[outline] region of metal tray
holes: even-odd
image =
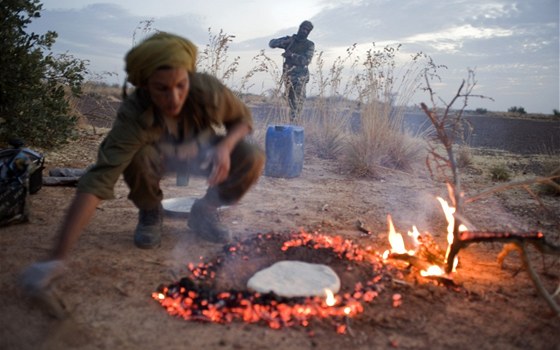
[[[195,197],[179,197],[175,198],[171,198],[162,200],[163,212],[169,216],[186,218],[189,216],[191,208],[193,204],[196,199]]]
[[[165,214],[172,217],[184,218],[188,218],[194,201],[199,198],[193,197],[176,197],[162,200],[162,206]],[[223,210],[229,206],[222,206],[217,210]]]

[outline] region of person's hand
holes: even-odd
[[[67,271],[67,267],[62,260],[53,260],[45,262],[37,263],[30,266],[21,273],[20,282],[25,294],[46,311],[50,315],[59,319],[63,319],[69,316],[67,308],[62,298],[60,298],[56,290],[53,286],[53,281],[62,275]]]
[[[282,53],[282,55],[284,58],[288,58],[293,57],[294,54],[293,53],[289,51],[286,51]]]
[[[20,277],[20,282],[25,293],[31,296],[37,295],[47,290],[56,279],[64,274],[67,270],[65,263],[61,260],[52,260],[50,261],[35,263],[30,266],[23,271]]]
[[[226,147],[222,147],[219,145],[213,149],[211,154],[212,170],[209,176],[208,180],[208,184],[211,186],[217,185],[224,181],[228,176],[231,165],[230,154]]]

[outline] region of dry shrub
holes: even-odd
[[[366,51],[364,60],[356,54],[356,44],[348,48],[345,56],[339,56],[326,70],[323,52],[319,53],[315,60],[316,68],[311,81],[312,87],[319,94],[313,99],[312,110],[304,119],[307,149],[322,158],[340,158],[347,169],[358,175],[375,175],[379,167],[410,171],[423,150],[423,142],[404,129],[404,109],[420,86],[423,59],[430,59],[422,54],[414,55],[411,60],[400,67],[397,66],[397,55],[401,46],[388,46],[377,50],[374,43],[372,48]]]
[[[354,109],[352,101],[328,98],[317,98],[313,100],[311,112],[308,118],[304,119],[303,123],[306,134],[306,138],[308,146],[307,151],[323,159],[336,159],[341,155],[349,135],[349,122]]]
[[[465,146],[463,146],[458,148],[458,150],[456,158],[457,166],[460,168],[465,168],[472,167],[473,163],[473,158],[472,153],[470,148]]]
[[[374,48],[367,51],[365,60],[361,63],[364,69],[356,75],[353,81],[357,88],[361,108],[358,129],[347,144],[344,160],[347,168],[352,172],[358,175],[368,175],[377,176],[379,168],[387,168],[405,171],[412,171],[416,163],[423,158],[426,146],[423,140],[424,134],[413,134],[404,128],[404,116],[406,107],[420,86],[421,77],[426,65],[432,65],[431,60],[428,56],[421,54],[414,55],[411,60],[400,67],[396,63],[397,55],[401,46],[396,46],[387,46],[379,50]]]
[[[345,163],[349,171],[359,176],[378,176],[379,168],[387,168],[405,171],[412,171],[416,162],[422,159],[426,148],[423,140],[412,135],[403,128],[403,113],[392,114],[388,105],[381,103],[371,103],[364,108],[361,114],[362,127],[359,132],[352,137],[348,143],[345,154]]]
[[[490,176],[493,181],[498,181],[505,182],[510,180],[511,179],[511,175],[509,170],[506,165],[501,164],[503,165],[497,165],[493,166],[490,170]]]
[[[540,192],[544,194],[556,196],[560,196],[560,166],[557,167],[547,172],[549,177],[555,177],[552,181],[551,183],[544,183],[540,185]]]

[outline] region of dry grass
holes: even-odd
[[[493,166],[490,170],[490,176],[493,181],[498,181],[505,182],[510,180],[511,178],[510,172],[506,166],[502,164],[501,164]]]

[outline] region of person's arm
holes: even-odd
[[[97,206],[101,201],[101,199],[94,195],[89,193],[83,193],[77,192],[69,208],[59,233],[58,241],[52,255],[52,259],[57,260],[63,260],[67,258],[69,252],[75,245],[82,231],[92,218]]]
[[[212,108],[208,108],[207,113],[212,125],[221,126],[225,126],[226,133],[219,143],[213,146],[210,153],[206,154],[211,164],[212,169],[208,178],[208,183],[211,187],[217,185],[226,180],[230,170],[230,162],[231,154],[238,143],[253,130],[253,120],[251,111],[248,106],[244,103],[228,88],[219,81],[216,77],[206,74],[199,73],[194,75],[191,81],[191,89],[198,85],[203,86],[206,90],[192,98],[198,98],[207,107],[212,106]]]
[[[270,40],[269,43],[269,47],[272,48],[279,48],[286,49],[291,43],[293,39],[292,40],[292,36],[287,36],[283,37]]]
[[[286,58],[288,58],[295,64],[301,66],[308,66],[311,62],[315,49],[314,43],[311,42],[308,46],[304,52],[297,53],[295,52],[287,51],[282,55]]]
[[[94,167],[88,170],[79,180],[77,192],[69,207],[61,225],[58,237],[49,260],[32,264],[20,276],[24,291],[31,294],[44,292],[56,278],[62,275],[66,269],[65,262],[71,249],[74,247],[84,228],[88,224],[101,200],[113,198],[114,185],[141,143],[138,130],[140,126],[130,120],[136,114],[134,110],[128,113],[118,113],[117,118],[111,130],[100,146],[97,162]]]
[[[231,164],[230,161],[231,154],[238,142],[251,132],[252,128],[248,123],[242,122],[232,127],[221,141],[215,146],[212,158],[212,170],[207,182],[211,187],[224,181],[228,176]]]
[[[52,254],[51,259],[43,262],[38,262],[31,265],[23,271],[20,277],[20,282],[26,294],[33,296],[41,295],[48,293],[48,289],[54,280],[64,274],[67,269],[65,261],[69,252],[75,245],[82,231],[90,220],[95,210],[97,205],[101,200],[93,194],[78,192],[75,196],[66,215],[59,233],[59,237]],[[46,303],[54,303],[54,300],[46,299]]]

